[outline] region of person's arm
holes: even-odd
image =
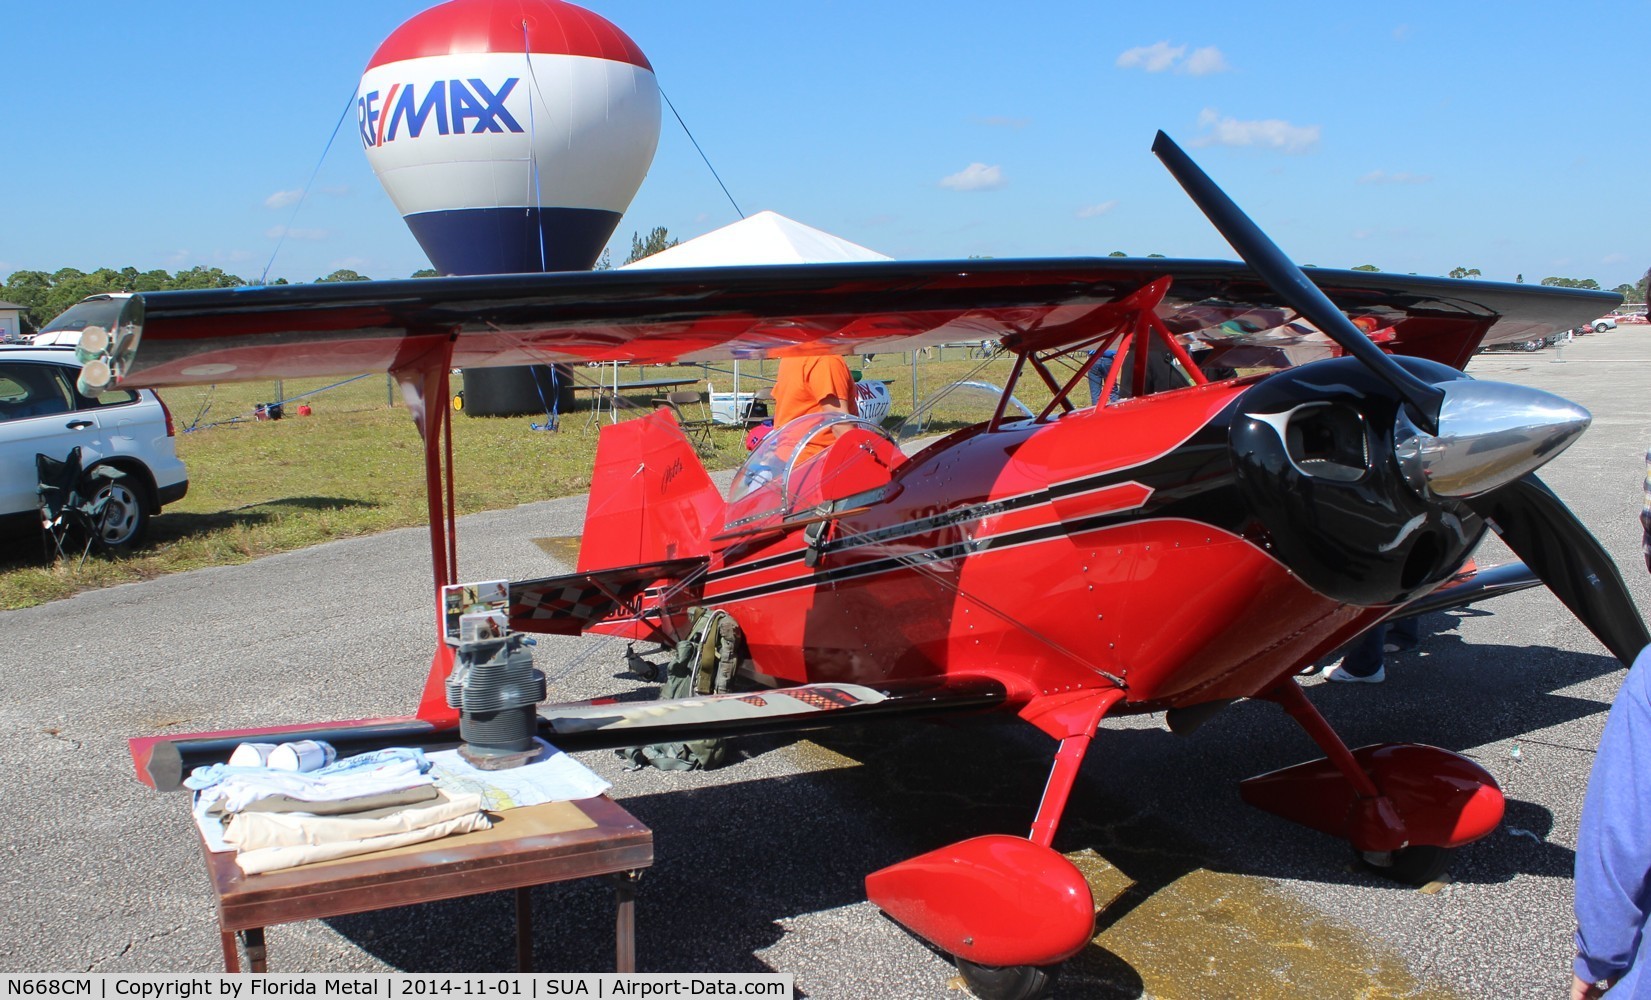
[[[1651,650],[1641,652],[1618,694],[1606,724],[1588,786],[1579,831],[1575,866],[1576,957],[1573,967],[1577,988],[1593,988],[1602,981],[1614,981],[1631,966],[1651,904],[1651,838],[1644,834],[1651,826],[1651,747]]]
[[[812,370],[811,389],[818,400],[818,409],[825,411],[857,415],[857,408],[855,404],[855,387],[847,365],[840,358],[824,360]]]

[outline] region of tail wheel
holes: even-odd
[[[461,391],[451,396],[451,406],[454,411],[462,411],[464,404],[464,393]]]
[[[977,964],[962,958],[955,958],[956,964],[962,977],[970,992],[980,1000],[1032,1000],[1043,995],[1053,981],[1056,968],[1027,965],[998,967]]]

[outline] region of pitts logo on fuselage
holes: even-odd
[[[438,135],[512,132],[520,134],[524,130],[503,104],[518,82],[518,78],[508,78],[496,92],[479,78],[432,81],[426,88],[421,100],[415,83],[392,84],[381,105],[379,90],[372,91],[358,98],[358,123],[361,140],[366,147],[380,146],[401,137],[418,138],[433,118],[435,130]]]

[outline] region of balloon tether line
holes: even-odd
[[[660,94],[668,106],[712,174],[735,210],[742,220],[746,218],[745,214],[740,208],[712,164],[678,112],[661,87]]]
[[[295,220],[334,141],[350,109],[356,102],[356,91],[352,90],[350,97],[347,101],[324,148],[289,217],[287,225],[283,227],[275,248],[259,279],[259,284],[267,284],[268,274],[291,229],[291,224]]]

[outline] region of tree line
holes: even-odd
[[[237,287],[249,284],[244,278],[215,267],[197,266],[174,273],[161,269],[139,271],[135,266],[116,269],[106,267],[87,272],[69,266],[53,272],[22,270],[13,272],[0,287],[0,300],[24,307],[23,319],[27,330],[36,330],[69,307],[90,295],[113,292],[142,292]],[[352,270],[341,269],[315,280],[319,282],[369,280]],[[289,281],[282,277],[270,283],[284,285]]]

